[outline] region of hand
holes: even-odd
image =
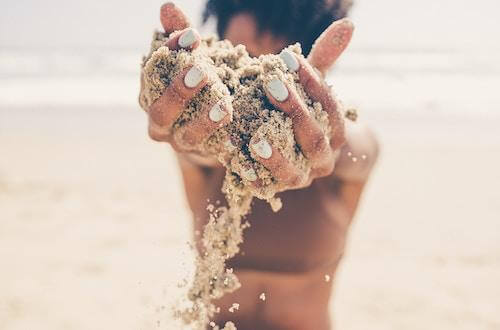
[[[195,66],[189,66],[180,72],[171,82],[160,97],[146,110],[149,117],[149,135],[153,140],[170,143],[177,152],[189,152],[193,150],[216,130],[231,121],[232,105],[226,100],[219,100],[214,104],[207,104],[201,111],[200,116],[182,126],[176,134],[174,139],[172,127],[186,106],[201,90],[205,86],[210,83],[207,73]],[[160,19],[166,34],[170,34],[169,38],[165,45],[171,50],[176,50],[182,48],[189,51],[196,49],[200,44],[200,37],[196,30],[190,27],[189,21],[179,8],[172,3],[166,3],[161,7]]]
[[[292,120],[295,138],[304,155],[312,163],[312,169],[309,174],[303,172],[286,159],[282,154],[267,141],[258,140],[253,138],[250,144],[253,157],[269,170],[278,181],[284,190],[308,186],[315,178],[330,175],[333,171],[338,152],[345,142],[344,122],[340,110],[341,104],[335,98],[323,78],[324,73],[329,69],[345,49],[350,41],[354,28],[352,23],[346,18],[335,22],[327,28],[317,40],[307,60],[300,57],[293,53],[286,50],[280,54],[290,71],[296,71],[306,92],[313,101],[321,103],[323,110],[327,112],[332,133],[330,139],[324,134],[316,120],[308,114],[308,109],[298,94],[296,90],[284,82],[277,80],[268,85],[266,92],[267,96],[271,103],[289,116]]]

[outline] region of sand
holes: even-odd
[[[275,194],[281,188],[264,166],[254,160],[249,145],[251,137],[264,138],[280,151],[283,156],[306,173],[310,170],[310,164],[301,152],[294,138],[291,119],[270,103],[265,94],[265,87],[273,78],[277,78],[294,88],[303,100],[311,116],[315,118],[328,137],[330,133],[327,114],[323,111],[320,102],[314,102],[308,97],[300,83],[297,72],[290,72],[281,58],[275,54],[251,58],[243,45],[234,46],[227,40],[218,41],[213,38],[204,39],[199,47],[194,51],[180,50],[170,50],[164,45],[168,37],[162,33],[155,32],[151,46],[151,51],[143,60],[144,87],[139,102],[144,109],[148,109],[160,96],[175,76],[187,66],[195,65],[207,73],[210,82],[191,101],[174,124],[173,133],[175,142],[180,145],[185,144],[177,133],[188,121],[196,119],[203,105],[216,103],[222,100],[231,103],[234,109],[231,123],[220,129],[199,145],[193,151],[203,155],[216,157],[236,178],[227,178],[226,192],[231,200],[239,197],[235,195],[248,194],[242,190],[248,190],[251,195],[272,202]],[[287,50],[301,56],[300,44],[288,46]],[[239,205],[243,210],[244,202]]]
[[[308,97],[299,81],[298,73],[289,71],[280,55],[264,55],[257,58],[250,57],[244,46],[240,45],[235,47],[227,40],[218,41],[212,38],[202,40],[201,45],[193,51],[183,49],[171,50],[164,46],[169,37],[159,32],[155,32],[149,55],[144,57],[142,67],[143,86],[140,97],[140,104],[146,110],[157,100],[178,73],[190,66],[195,66],[207,73],[209,82],[188,104],[173,125],[172,134],[176,143],[183,146],[182,133],[183,126],[199,117],[203,106],[224,102],[230,102],[234,110],[230,122],[216,131],[198,146],[184,146],[206,157],[216,158],[227,169],[222,188],[228,206],[218,207],[208,206],[210,217],[201,237],[202,248],[197,258],[195,277],[188,294],[191,305],[187,308],[176,312],[177,316],[198,329],[205,329],[219,309],[211,302],[241,287],[233,270],[226,267],[226,261],[236,255],[243,240],[244,229],[251,225],[243,220],[249,212],[253,197],[267,200],[274,211],[279,211],[282,202],[274,195],[284,189],[267,169],[256,160],[249,145],[252,139],[269,141],[287,160],[306,174],[312,169],[309,161],[305,158],[295,140],[291,120],[288,116],[271,104],[266,95],[265,89],[274,78],[285,82],[300,95],[309,113],[320,125],[329,141],[330,129],[327,116],[320,103],[314,102]],[[301,55],[300,44],[287,47],[286,51]],[[234,312],[239,306],[236,302],[229,311]],[[225,324],[224,329],[232,329],[235,325]]]
[[[193,274],[194,256],[186,243],[191,237],[191,220],[173,150],[160,144],[152,144],[147,135],[144,114],[135,107],[0,108],[0,220],[0,328],[10,330],[33,329],[47,330],[128,329],[159,330],[184,329],[172,316],[168,307],[187,292],[175,284]],[[352,228],[346,254],[336,277],[335,297],[330,307],[337,328],[349,330],[422,330],[467,330],[472,328],[495,330],[499,328],[498,308],[500,265],[498,218],[500,211],[498,195],[500,156],[499,119],[438,115],[426,116],[396,116],[381,111],[361,116],[376,128],[383,143],[382,156],[364,197]],[[121,129],[109,130],[109,122]]]
[[[137,59],[141,54],[152,23],[157,21],[158,2],[123,6],[123,1],[89,1],[78,3],[57,0],[57,19],[50,19],[54,7],[30,0],[11,7],[6,1],[0,15],[10,18],[24,17],[37,23],[37,38],[26,19],[0,19],[8,28],[4,29],[0,86],[0,324],[1,330],[182,329],[164,308],[185,293],[175,285],[192,272],[193,256],[186,243],[190,238],[190,217],[173,151],[147,139],[145,115],[137,108]],[[499,201],[500,136],[498,132],[500,100],[495,86],[499,85],[498,49],[484,31],[499,31],[498,1],[481,1],[472,11],[469,2],[445,1],[387,1],[357,1],[354,13],[357,27],[353,45],[334,72],[337,92],[360,106],[362,118],[379,132],[383,152],[352,228],[347,252],[336,279],[335,298],[330,308],[337,330],[440,330],[499,329],[500,266]],[[202,1],[176,1],[194,19],[201,16]],[[384,22],[379,20],[389,11],[399,14]]]

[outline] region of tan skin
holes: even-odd
[[[350,224],[356,211],[361,194],[378,154],[378,145],[374,136],[364,124],[344,123],[338,110],[341,106],[323,80],[323,76],[348,45],[353,29],[352,25],[347,19],[333,23],[318,40],[307,60],[298,59],[300,66],[298,71],[301,82],[310,97],[321,103],[329,115],[333,136],[329,141],[321,132],[318,124],[302,113],[306,111],[302,101],[288,85],[290,96],[281,103],[268,94],[268,98],[274,105],[292,118],[296,139],[305,155],[313,164],[313,171],[307,176],[291,165],[275,149],[270,160],[254,155],[282,183],[283,191],[279,195],[283,202],[283,208],[277,213],[273,213],[268,204],[259,200],[254,201],[252,212],[247,218],[251,225],[246,231],[240,254],[229,261],[229,267],[233,267],[243,286],[215,303],[222,308],[213,321],[222,325],[226,321],[233,321],[239,329],[328,330],[332,328],[328,307],[337,267],[343,253]],[[182,134],[183,144],[175,142],[171,126],[188,101],[208,82],[206,77],[194,88],[187,88],[183,80],[188,68],[175,79],[162,96],[149,110],[149,135],[155,140],[170,143],[177,152],[189,205],[193,213],[195,230],[202,231],[207,220],[206,201],[224,201],[220,190],[225,170],[208,159],[189,153],[189,144],[201,143],[209,134],[228,122],[226,118],[216,124],[202,116],[199,123],[190,123]],[[251,55],[277,53],[287,45],[287,41],[268,32],[259,32],[251,15],[243,13],[233,16],[224,36],[235,44],[244,44]],[[169,49],[179,48],[179,37],[189,29],[189,22],[181,11],[170,2],[161,8],[161,20],[166,33],[176,32],[168,42]],[[235,302],[240,304],[239,310],[231,314],[227,309]],[[199,36],[196,32],[196,41],[186,49],[195,49],[199,44]],[[228,113],[233,110],[226,104],[223,109]],[[264,292],[267,300],[258,299]],[[331,278],[325,281],[325,275]]]

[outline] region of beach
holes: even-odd
[[[0,259],[2,263],[0,278],[0,329],[85,329],[94,328],[157,329],[170,329],[170,306],[183,292],[176,286],[193,271],[192,254],[187,243],[190,239],[190,219],[173,153],[168,147],[150,142],[145,135],[145,117],[137,108],[83,109],[69,113],[66,109],[17,109],[13,111],[0,111],[2,156],[0,163]],[[497,329],[500,325],[497,313],[500,269],[498,218],[500,203],[496,187],[500,181],[500,138],[496,128],[500,120],[486,121],[470,118],[419,118],[412,121],[382,118],[371,118],[383,143],[382,156],[368,188],[351,233],[346,256],[340,268],[333,309],[339,329],[461,329]]]
[[[148,140],[146,116],[137,104],[139,62],[150,35],[132,38],[129,47],[121,36],[113,49],[83,39],[81,48],[69,44],[59,47],[23,46],[0,34],[4,47],[0,49],[0,330],[177,329],[170,310],[186,289],[177,285],[192,275],[191,220],[173,151],[168,146]],[[497,45],[486,43],[480,52],[471,48],[478,40],[460,46],[457,36],[441,45],[418,38],[414,45],[393,41],[406,39],[402,35],[381,46],[370,42],[367,19],[373,7],[360,4],[356,17],[365,22],[362,35],[328,79],[347,104],[359,107],[360,117],[374,128],[381,142],[381,156],[365,192],[350,235],[345,257],[339,268],[331,311],[338,330],[499,329],[500,265],[500,173],[500,95],[494,90],[500,84]],[[483,14],[499,5],[483,0]],[[147,8],[155,8],[159,3],[148,2]],[[491,13],[484,21],[493,25]],[[130,16],[134,7],[126,8]]]

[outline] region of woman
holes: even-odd
[[[274,214],[265,202],[255,200],[251,214],[247,218],[251,225],[246,231],[240,254],[229,261],[229,267],[233,267],[243,285],[240,289],[216,302],[221,308],[221,313],[217,314],[215,321],[220,324],[230,320],[240,329],[268,329],[327,330],[332,328],[328,307],[336,270],[343,253],[349,226],[357,208],[360,197],[378,155],[378,147],[375,137],[365,125],[344,122],[338,111],[341,106],[323,80],[324,75],[348,45],[354,26],[345,17],[351,4],[338,0],[276,0],[254,1],[232,0],[209,0],[205,12],[205,20],[212,16],[216,17],[219,36],[236,44],[244,44],[251,55],[278,53],[290,43],[300,42],[308,61],[289,54],[284,58],[289,70],[297,71],[304,88],[310,97],[321,104],[329,116],[333,137],[328,141],[316,122],[306,116],[300,102],[290,97],[279,100],[270,95],[270,101],[292,118],[295,137],[303,152],[314,166],[310,174],[302,173],[282,159],[271,162],[258,158],[273,174],[277,180],[283,180],[289,189],[279,195],[283,202],[282,210]],[[202,230],[207,220],[206,200],[224,200],[220,189],[225,170],[216,164],[184,151],[173,143],[181,167],[188,201],[195,220],[195,230]],[[190,99],[207,83],[205,74],[200,71],[196,87],[184,85],[184,72],[177,76],[161,98],[147,111],[150,118],[149,135],[156,141],[170,142],[169,128],[172,122],[163,122],[158,113],[179,113]],[[171,41],[186,49],[195,49],[199,44],[199,35],[190,25],[184,14],[171,2],[161,7],[161,21],[166,33],[177,32]],[[241,306],[237,312],[231,313],[227,310],[235,301]],[[260,299],[265,292],[265,301]]]

